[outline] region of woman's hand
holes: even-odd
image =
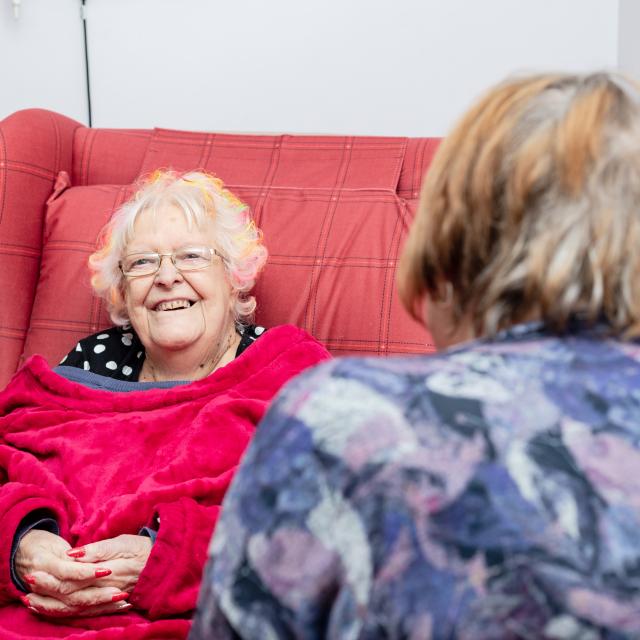
[[[61,537],[46,531],[33,529],[24,536],[20,542],[15,559],[15,567],[18,575],[33,592],[22,597],[24,604],[44,615],[57,616],[88,616],[119,612],[131,607],[124,600],[128,594],[103,581],[112,571],[101,565],[78,563],[66,553],[70,550],[70,545]]]
[[[117,588],[124,592],[130,593],[136,585],[140,574],[144,568],[152,548],[151,538],[145,536],[124,534],[116,537],[95,542],[66,552],[67,557],[74,558],[78,566],[93,566],[93,563],[99,563],[101,568],[112,571],[109,576],[100,581],[100,585],[106,585]]]

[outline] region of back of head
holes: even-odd
[[[640,336],[640,176],[640,91],[626,79],[609,73],[585,75],[547,75],[512,80],[496,87],[468,111],[441,146],[423,184],[420,205],[400,265],[398,280],[402,300],[416,318],[425,293],[434,298],[444,282],[452,284],[456,316],[470,318],[478,335],[490,334],[516,323],[536,318],[561,333],[573,317],[607,322],[615,335]]]

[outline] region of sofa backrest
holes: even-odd
[[[0,385],[4,385],[19,363],[34,353],[42,353],[53,365],[72,347],[77,339],[111,324],[103,303],[91,294],[86,258],[94,250],[97,233],[115,209],[131,195],[131,185],[138,176],[160,167],[184,170],[199,168],[216,174],[251,207],[257,224],[262,228],[271,257],[254,291],[258,300],[257,322],[269,326],[287,322],[299,325],[323,341],[334,354],[384,355],[425,353],[433,350],[428,332],[408,317],[398,302],[394,278],[397,259],[416,206],[421,180],[439,140],[348,136],[238,135],[159,130],[89,129],[62,116],[41,110],[27,110],[0,121],[0,290],[9,291],[9,300],[20,302],[0,307]]]

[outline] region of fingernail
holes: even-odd
[[[112,572],[111,570],[107,569],[97,569],[95,572],[95,577],[98,578],[105,577],[111,574]]]
[[[84,556],[85,552],[84,548],[72,548],[66,552],[68,556],[75,558],[79,558]]]
[[[117,594],[112,597],[112,602],[119,602],[123,600],[126,600],[129,596],[129,594],[125,592],[120,592],[122,593]]]
[[[32,611],[36,613],[39,613],[38,609],[34,608],[36,607],[31,606],[27,607]]]
[[[29,574],[22,577],[27,583],[31,584],[35,584],[36,582],[35,578],[31,575]]]
[[[25,606],[30,607],[31,607],[31,604],[27,596],[26,595],[22,595],[21,597],[20,595],[20,599]]]
[[[117,610],[120,611],[127,610],[132,608],[132,606],[131,604],[127,602],[123,602],[123,603],[118,604]]]

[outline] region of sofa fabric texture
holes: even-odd
[[[309,331],[336,355],[420,354],[434,351],[428,331],[409,318],[398,301],[394,278],[399,253],[416,207],[421,180],[437,146],[436,138],[405,138],[346,136],[243,135],[156,130],[91,129],[56,113],[38,109],[19,111],[0,122],[0,289],[10,304],[0,305],[0,387],[4,386],[25,358],[39,352],[54,366],[77,339],[111,325],[103,302],[92,296],[86,260],[95,247],[98,230],[131,194],[135,179],[160,167],[181,170],[203,169],[216,175],[252,209],[257,224],[263,231],[270,257],[254,291],[258,302],[256,321],[266,327],[290,322]]]

